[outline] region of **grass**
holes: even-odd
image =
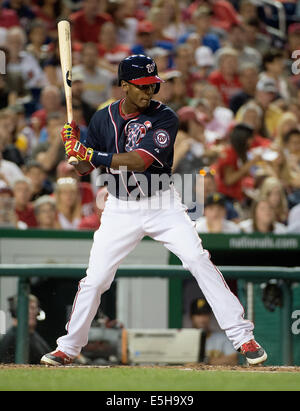
[[[47,368],[38,367],[20,368],[4,368],[0,369],[0,391],[74,391],[151,391],[248,391],[300,391],[300,372],[279,372],[212,370],[204,371],[195,370],[187,371],[174,368],[144,368],[140,367],[132,368],[121,367],[117,368],[87,368],[83,367]]]

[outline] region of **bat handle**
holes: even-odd
[[[74,166],[79,164],[79,162],[77,158],[73,156],[71,156],[68,160],[68,164],[72,165]],[[68,106],[67,111],[68,111],[67,115],[69,125],[71,123],[73,118],[71,109]],[[73,106],[67,105],[71,107]]]
[[[71,156],[68,160],[68,164],[72,165],[74,166],[79,164],[79,162],[77,158],[72,156],[72,158]]]

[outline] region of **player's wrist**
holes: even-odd
[[[94,150],[92,154],[91,159],[89,160],[93,166],[97,168],[101,166],[104,166],[109,168],[111,165],[113,154],[111,153],[107,153],[96,151]]]

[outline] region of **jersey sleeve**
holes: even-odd
[[[161,112],[161,118],[153,124],[153,127],[149,129],[139,145],[138,150],[147,153],[152,156],[154,160],[153,164],[157,167],[171,167],[173,159],[173,150],[179,123],[177,115],[169,109],[165,109],[165,113]]]

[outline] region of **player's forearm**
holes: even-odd
[[[128,171],[144,172],[145,168],[145,163],[139,154],[133,151],[128,153],[108,154],[95,151],[94,152],[91,159],[91,163],[97,168],[101,166],[105,166],[117,170],[122,167],[126,167]]]
[[[141,157],[137,153],[133,152],[129,152],[131,153],[126,153],[114,154],[112,158],[111,167],[113,169],[118,169],[121,167],[127,167],[128,171],[134,171],[141,172],[145,171],[145,164]]]

